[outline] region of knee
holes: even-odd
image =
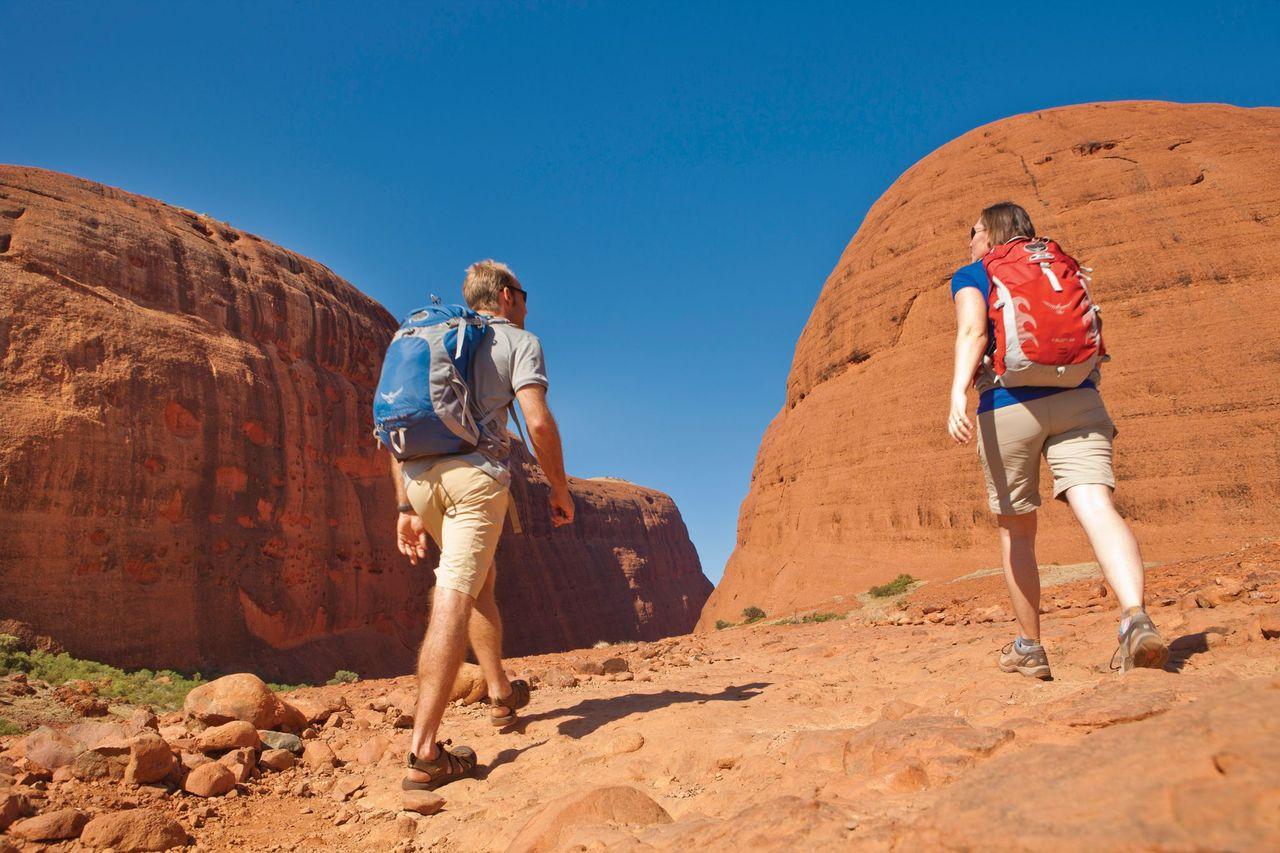
[[[998,515],[998,523],[1003,535],[1013,542],[1024,543],[1034,543],[1037,527],[1036,512],[1019,515]]]

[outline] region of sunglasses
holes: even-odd
[[[521,294],[524,302],[527,306],[529,299],[528,292],[518,287],[507,285],[505,289],[517,292]]]
[[[978,231],[977,227],[971,227],[970,234],[971,240],[975,236]],[[981,230],[985,231],[986,229],[984,228]]]

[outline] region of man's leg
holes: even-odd
[[[1035,542],[1037,527],[1037,512],[1033,512],[1017,515],[998,515],[1005,577],[1022,639],[1039,642],[1040,634],[1039,606],[1040,602],[1040,581],[1035,551]]]
[[[1122,612],[1142,606],[1144,593],[1144,571],[1138,543],[1130,528],[1114,507],[1111,488],[1101,484],[1083,484],[1069,488],[1065,493],[1068,502],[1086,532],[1107,581],[1116,596]]]
[[[477,597],[469,618],[468,631],[471,645],[487,684],[490,699],[501,699],[510,695],[512,688],[501,661],[502,643],[502,623],[495,596],[496,580],[496,571],[491,567],[485,582]]]
[[[438,586],[433,590],[433,603],[426,635],[419,654],[417,666],[418,696],[410,750],[417,758],[432,759],[437,757],[436,739],[441,720],[466,649],[467,626],[473,603],[470,595]],[[411,777],[427,781],[427,775],[410,771]]]

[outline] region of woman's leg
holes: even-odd
[[[1040,602],[1040,582],[1035,551],[1035,540],[1037,528],[1037,512],[1033,512],[1017,515],[998,515],[1005,577],[1022,638],[1031,641],[1038,641],[1040,636],[1039,606]]]
[[[1116,596],[1122,612],[1143,605],[1144,587],[1144,570],[1138,543],[1130,528],[1114,507],[1111,488],[1101,484],[1083,484],[1069,488],[1065,493],[1067,501],[1087,534],[1105,577]]]

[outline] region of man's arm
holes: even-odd
[[[564,468],[562,444],[557,424],[547,404],[545,387],[534,383],[520,388],[516,395],[523,412],[531,443],[538,461],[551,486],[550,502],[553,524],[558,527],[572,522],[574,518],[574,506]]]
[[[411,506],[405,486],[401,463],[388,453],[397,502],[397,513],[396,532],[397,546],[401,553],[410,558],[411,564],[416,565],[419,559],[426,559],[427,543],[425,526],[419,516],[411,509],[402,512],[399,508]]]

